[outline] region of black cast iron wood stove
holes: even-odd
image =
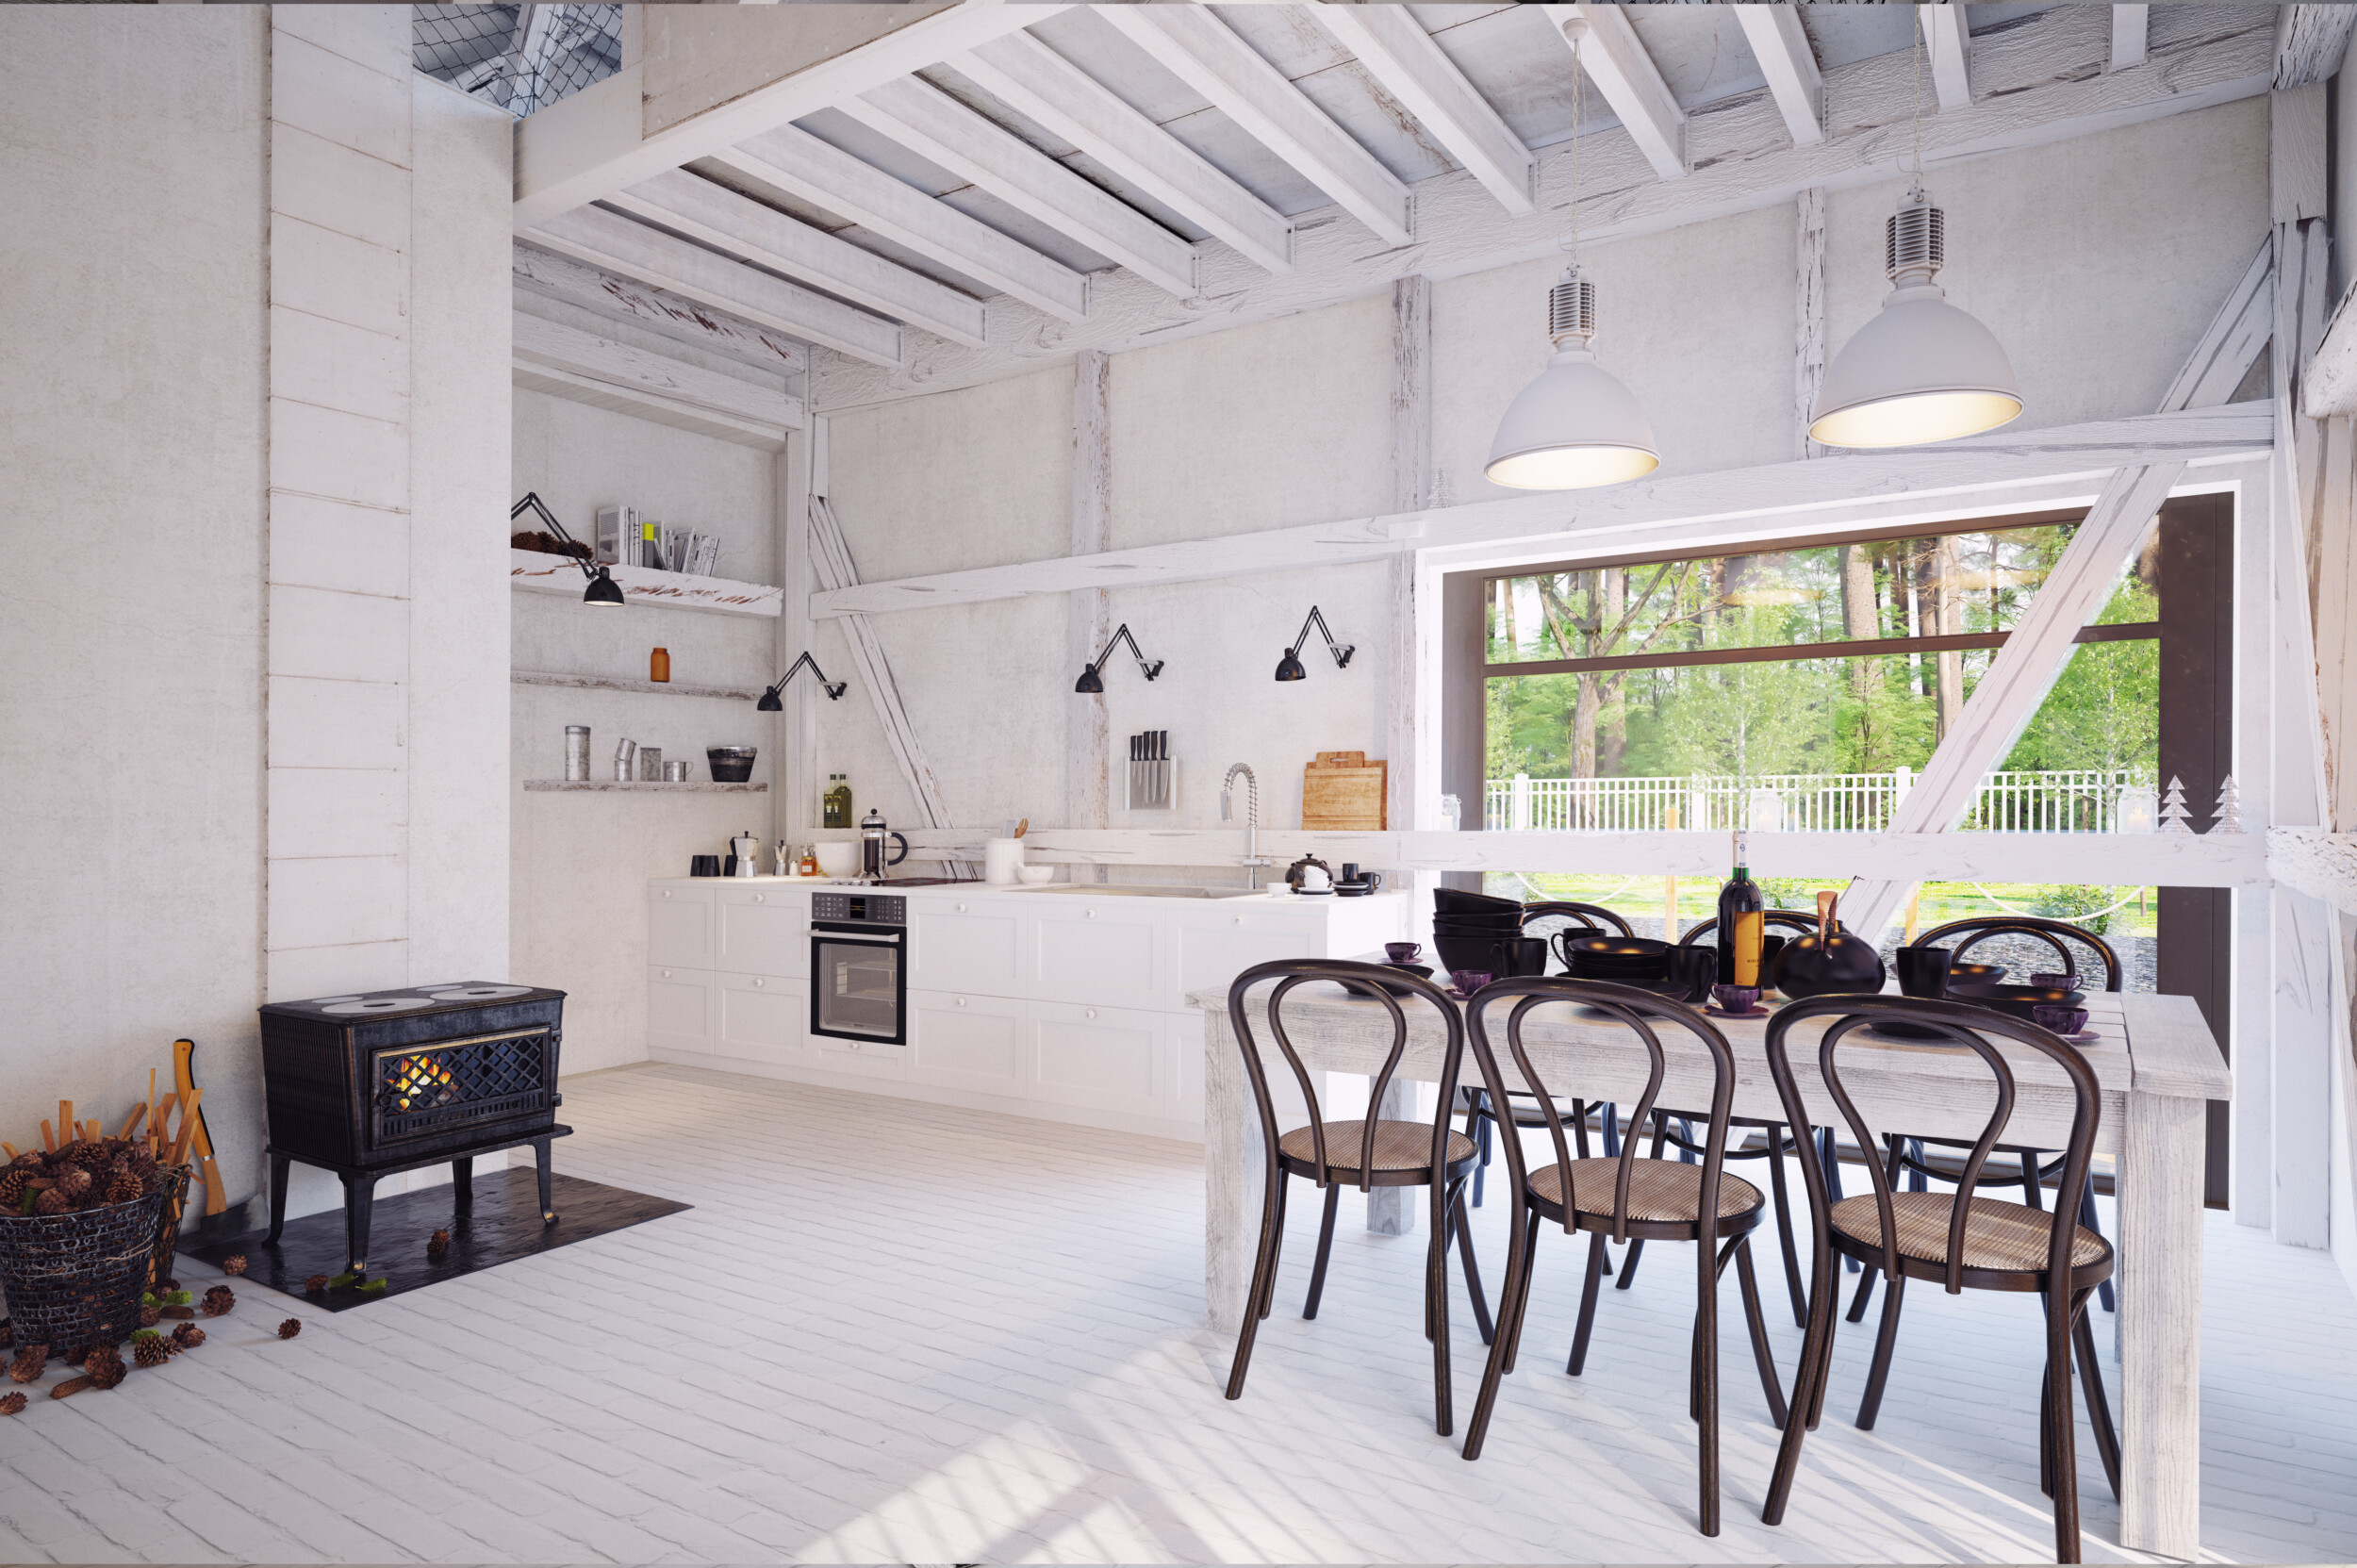
[[[343,1182],[350,1269],[365,1271],[375,1181],[382,1177],[447,1162],[453,1165],[455,1206],[464,1211],[471,1202],[471,1159],[529,1143],[535,1147],[543,1224],[556,1222],[551,1200],[551,1141],[573,1131],[554,1120],[564,992],[522,985],[469,982],[263,1005],[260,1012],[269,1125],[271,1243],[282,1232],[290,1162],[334,1170]]]

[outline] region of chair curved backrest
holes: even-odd
[[[1534,921],[1549,916],[1559,916],[1579,922],[1585,929],[1610,932],[1625,936],[1635,934],[1626,918],[1604,906],[1574,901],[1541,900],[1526,903],[1523,906],[1522,928],[1526,934]]]
[[[1818,916],[1814,913],[1778,909],[1764,912],[1763,923],[1766,928],[1781,927],[1806,934],[1815,934],[1819,928]],[[1691,946],[1712,936],[1718,925],[1717,917],[1713,916],[1705,920],[1682,935],[1678,941],[1680,946]],[[1835,926],[1837,932],[1847,933],[1848,928],[1837,919]]]
[[[1997,1035],[2028,1047],[2061,1067],[2075,1096],[2072,1125],[2066,1147],[2062,1193],[2082,1192],[2090,1165],[2101,1109],[2097,1080],[2083,1055],[2050,1031],[2007,1014],[1943,999],[1829,994],[1788,1003],[1771,1018],[1764,1040],[1768,1064],[1787,1113],[1796,1126],[1808,1126],[1813,1119],[1803,1099],[1788,1053],[1793,1028],[1810,1018],[1832,1019],[1818,1043],[1816,1071],[1862,1150],[1877,1147],[1880,1141],[1844,1086],[1837,1058],[1839,1047],[1855,1032],[1886,1019],[1904,1020],[1911,1032],[1933,1030],[1950,1046],[1972,1052],[1989,1068],[1997,1086],[1996,1103],[1957,1176],[1947,1239],[1945,1289],[1952,1295],[1962,1291],[1965,1228],[1983,1165],[2003,1136],[2018,1099],[2015,1075],[2004,1056],[1985,1036]],[[2049,1244],[2050,1306],[2067,1324],[2071,1254],[2079,1214],[2075,1202],[2058,1202],[2052,1210]],[[1890,1177],[1879,1161],[1864,1161],[1871,1180],[1884,1252],[1884,1278],[1897,1279],[1900,1257]],[[1818,1161],[1800,1161],[1817,1227],[1817,1274],[1822,1286],[1830,1288],[1825,1176]],[[1901,1127],[1882,1130],[1894,1135],[1914,1131]]]
[[[2041,916],[2007,916],[1967,918],[1949,922],[1922,933],[1907,946],[1920,948],[1940,946],[1945,938],[1960,935],[1965,939],[1951,944],[1953,961],[1962,962],[1970,949],[1981,943],[2011,935],[2029,936],[2044,942],[2061,957],[2062,972],[2075,976],[2078,972],[2076,958],[2065,940],[2082,942],[2101,959],[2105,976],[2104,991],[2116,993],[2122,989],[2123,971],[2116,951],[2102,937],[2082,926]]]
[[[1537,1101],[1558,1164],[1566,1170],[1563,1200],[1565,1230],[1575,1230],[1575,1202],[1570,1179],[1573,1156],[1557,1105],[1558,1090],[1549,1090],[1524,1042],[1525,1022],[1535,1008],[1557,1001],[1593,1008],[1630,1032],[1644,1047],[1649,1062],[1648,1079],[1628,1123],[1641,1127],[1655,1106],[1666,1071],[1666,1054],[1655,1024],[1665,1022],[1698,1038],[1712,1058],[1714,1074],[1699,1213],[1706,1245],[1714,1239],[1734,1081],[1734,1058],[1727,1040],[1706,1018],[1689,1007],[1644,990],[1610,982],[1560,977],[1521,977],[1494,982],[1475,994],[1466,1010],[1473,1053],[1493,1103],[1505,1104],[1508,1090],[1492,1037],[1490,1022],[1494,1006],[1511,1000],[1503,1034],[1515,1069]],[[1626,1242],[1629,1196],[1640,1140],[1626,1138],[1617,1158],[1611,1211],[1613,1240]],[[1519,1137],[1508,1136],[1501,1141],[1518,1207],[1526,1190],[1527,1173]]]
[[[1376,1113],[1409,1039],[1408,1015],[1391,988],[1404,989],[1429,1003],[1440,1014],[1445,1033],[1442,1083],[1455,1083],[1461,1062],[1465,1028],[1457,1007],[1440,989],[1419,976],[1388,966],[1343,960],[1302,959],[1271,961],[1245,969],[1230,983],[1228,1011],[1250,1081],[1272,1172],[1277,1163],[1279,1135],[1272,1096],[1245,1001],[1249,990],[1271,980],[1277,982],[1264,1003],[1270,1032],[1294,1075],[1309,1112],[1318,1188],[1329,1185],[1334,1164],[1327,1144],[1325,1120],[1310,1072],[1304,1065],[1283,1022],[1282,1004],[1300,986],[1314,982],[1339,982],[1355,995],[1379,1002],[1392,1029],[1389,1051],[1372,1083],[1357,1166],[1360,1191],[1371,1191],[1378,1121]],[[1453,1095],[1443,1092],[1434,1125],[1433,1167],[1436,1193],[1443,1182]]]

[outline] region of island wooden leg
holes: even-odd
[[[1377,1187],[1366,1194],[1366,1230],[1376,1234],[1402,1235],[1412,1233],[1415,1229],[1416,1200],[1428,1190],[1423,1188]],[[1415,1120],[1417,1082],[1396,1076],[1387,1085],[1378,1104],[1371,1107],[1370,1114],[1383,1120]]]
[[[1204,1015],[1205,1252],[1204,1274],[1205,1322],[1212,1331],[1232,1336],[1241,1329],[1261,1220],[1260,1208],[1263,1191],[1261,1138],[1241,1057],[1224,1010],[1206,1009]]]
[[[2204,1100],[2131,1093],[2126,1099],[2118,1200],[2118,1339],[2120,1358],[2121,1545],[2192,1561],[2200,1550],[2200,1319],[2203,1220]]]

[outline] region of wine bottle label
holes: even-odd
[[[1764,933],[1764,911],[1740,912],[1735,918],[1733,935],[1733,985],[1755,988],[1760,984],[1759,970]]]

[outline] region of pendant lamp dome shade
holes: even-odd
[[[1615,484],[1637,478],[1657,467],[1659,459],[1648,420],[1630,390],[1596,362],[1589,345],[1595,332],[1595,286],[1579,277],[1576,264],[1568,268],[1550,293],[1550,332],[1558,350],[1539,377],[1518,394],[1501,421],[1484,474],[1492,483],[1519,489],[1567,489]]]
[[[1944,261],[1944,219],[1919,187],[1911,190],[1887,226],[1886,270],[1895,286],[1879,313],[1853,337],[1828,367],[1811,412],[1810,437],[1825,446],[1880,448],[1950,440],[1999,427],[2018,416],[2022,407],[2018,380],[2003,347],[1984,324],[1949,302],[1933,279]]]

